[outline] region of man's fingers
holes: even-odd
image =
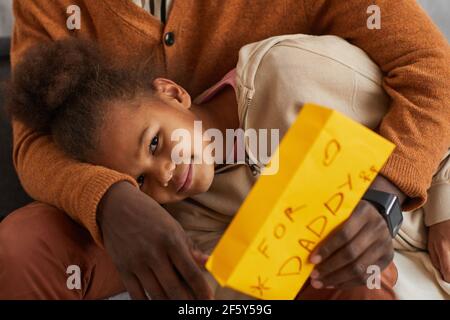
[[[342,247],[337,250],[333,255],[321,263],[315,268],[315,275],[324,278],[352,262],[355,261],[366,252],[371,245],[377,240],[376,236],[368,236],[371,234],[379,230],[371,230],[367,225],[360,230],[360,231],[353,239]]]
[[[310,262],[314,264],[318,264],[326,260],[332,255],[339,249],[345,245],[358,234],[360,230],[365,226],[366,220],[363,218],[364,202],[360,202],[356,208],[350,219],[345,222],[338,230],[333,233],[315,250],[314,250],[310,256]]]
[[[161,257],[161,263],[153,268],[154,273],[157,277],[159,282],[164,290],[169,299],[176,300],[192,300],[193,298],[192,293],[190,289],[187,285],[180,277],[177,273],[174,265],[171,261],[169,257]]]
[[[138,277],[141,283],[143,288],[145,289],[151,300],[164,300],[168,299],[168,297],[165,293],[163,288],[162,287],[151,269],[147,268],[144,271],[138,274]]]
[[[147,300],[148,298],[145,292],[138,279],[135,275],[131,274],[122,275],[122,277],[121,278],[124,284],[124,285],[130,296],[132,300]]]
[[[355,283],[361,285],[365,285],[369,275],[367,272],[369,266],[374,265],[378,266],[382,270],[387,267],[393,258],[392,253],[386,253],[385,244],[381,245],[378,243],[374,243],[367,251],[356,260],[331,274],[323,278],[319,277],[319,278],[311,281],[315,283],[319,282],[324,287],[348,287],[350,284],[355,285]]]
[[[189,249],[185,247],[185,250],[182,249],[177,252],[172,251],[171,258],[177,269],[186,282],[190,287],[194,294],[195,298],[199,299],[204,300],[212,299],[212,292],[207,282],[205,277]],[[195,253],[197,254],[202,255],[201,253]]]

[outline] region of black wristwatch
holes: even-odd
[[[397,234],[401,226],[403,221],[403,217],[401,207],[399,202],[398,197],[393,194],[371,189],[369,189],[365,194],[362,199],[368,201],[376,207],[385,220],[387,224],[392,237],[394,238]]]

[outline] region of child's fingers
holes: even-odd
[[[194,250],[192,253],[194,258],[196,262],[200,267],[204,268],[204,267],[206,263],[209,258],[209,255],[205,254],[204,253],[197,250]]]
[[[433,244],[431,240],[428,247],[428,251],[429,253],[430,259],[434,267],[440,271],[441,265],[440,267],[440,262],[435,249],[434,242]]]
[[[210,256],[202,252],[194,242],[189,238],[188,239],[188,245],[193,256],[198,265],[203,268],[207,261],[209,257]]]
[[[440,248],[436,250],[436,254],[439,265],[439,269],[444,281],[449,282],[450,282],[450,248],[446,248],[446,245],[442,242],[439,247]]]
[[[435,268],[440,272],[442,277],[446,282],[450,282],[450,254],[443,248],[444,244],[440,241],[434,240],[436,239],[430,237],[428,245],[428,252],[432,263]],[[438,239],[441,240],[443,239]]]

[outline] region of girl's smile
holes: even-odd
[[[188,191],[192,184],[193,178],[193,173],[194,169],[192,164],[188,164],[186,169],[184,171],[182,176],[183,178],[179,180],[178,186],[177,188],[177,192],[183,193]]]

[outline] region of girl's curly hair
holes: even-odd
[[[55,142],[70,156],[81,161],[88,161],[97,146],[98,131],[102,124],[107,106],[109,101],[132,99],[141,93],[152,91],[151,82],[158,72],[158,68],[149,64],[151,57],[143,64],[136,64],[132,66],[119,68],[114,66],[111,57],[102,52],[98,46],[90,41],[70,38],[53,42],[43,43],[29,49],[13,71],[12,79],[7,86],[7,95],[6,110],[8,115],[41,132],[51,134]]]

